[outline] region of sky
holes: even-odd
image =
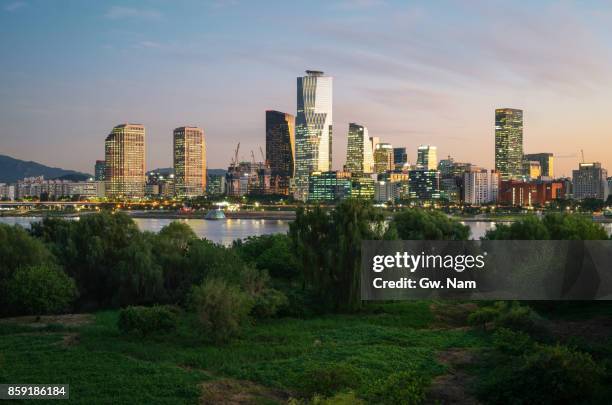
[[[489,0],[441,1],[347,0],[307,1],[193,0],[95,1],[69,0],[0,0],[0,154],[91,173],[95,160],[104,158],[104,139],[113,126],[124,122],[143,123],[147,130],[147,169],[172,166],[172,129],[185,125],[201,126],[205,130],[209,168],[226,168],[239,141],[241,158],[250,159],[251,149],[259,160],[259,146],[265,150],[265,110],[273,109],[296,114],[296,78],[309,69],[322,70],[334,78],[334,169],[345,164],[348,122],[366,125],[371,135],[408,150],[409,161],[414,162],[419,144],[437,145],[439,157],[450,156],[488,168],[494,167],[494,110],[500,106],[524,109],[524,152],[552,152],[557,156],[556,175],[569,175],[579,162],[583,149],[586,161],[599,161],[612,172],[612,3],[605,1],[505,1]]]

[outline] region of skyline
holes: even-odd
[[[444,2],[432,6],[419,1],[407,7],[393,1],[360,0],[319,3],[299,15],[286,3],[255,5],[240,1],[184,2],[178,7],[158,1],[82,5],[78,2],[0,1],[0,48],[5,56],[0,63],[0,153],[27,160],[92,173],[95,160],[104,158],[104,140],[113,126],[123,122],[141,122],[147,129],[147,170],[172,166],[172,131],[179,126],[196,126],[204,128],[210,168],[226,168],[238,141],[247,160],[249,151],[265,146],[265,110],[276,110],[295,115],[295,79],[308,69],[322,70],[334,78],[333,169],[340,169],[345,162],[348,122],[360,122],[374,136],[397,147],[407,147],[408,160],[414,164],[419,144],[437,145],[439,158],[448,156],[489,168],[494,168],[494,109],[505,107],[523,109],[525,153],[554,152],[557,175],[569,175],[578,165],[582,148],[588,162],[600,161],[604,167],[612,167],[612,154],[600,145],[612,137],[612,95],[606,92],[612,83],[611,43],[612,7],[601,2],[555,3]]]

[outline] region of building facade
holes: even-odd
[[[597,162],[592,163],[580,163],[578,169],[573,171],[573,175],[572,179],[573,185],[573,198],[580,200],[591,198],[602,200],[606,200],[608,195],[608,191],[607,170],[601,167],[601,163]]]
[[[417,154],[417,160],[416,164],[418,169],[429,170],[437,170],[438,166],[437,151],[437,147],[429,145],[422,145],[418,147]]]
[[[476,205],[480,205],[488,203],[491,199],[489,194],[490,190],[489,174],[486,169],[475,167],[472,168],[464,173],[464,197],[463,201],[465,204]]]
[[[437,170],[415,169],[417,170],[409,170],[409,193],[411,199],[426,200],[431,200],[440,199],[440,172]]]
[[[110,198],[142,198],[145,194],[145,127],[139,124],[131,124],[127,123],[115,126],[111,132],[107,137],[105,143],[105,173],[106,195]]]
[[[105,161],[103,160],[96,160],[94,170],[94,180],[97,181],[104,181],[105,179]]]
[[[501,180],[520,179],[523,173],[523,111],[518,109],[505,108],[495,109],[495,170],[499,173]]]
[[[173,132],[173,152],[175,189],[178,197],[195,197],[205,194],[207,177],[206,174],[206,147],[203,128],[189,127],[184,126],[175,129]]]
[[[310,202],[331,203],[345,199],[351,195],[351,178],[350,173],[333,171],[329,171],[325,172],[312,172],[309,179],[309,192],[308,197]]]
[[[375,173],[379,174],[384,173],[388,171],[394,170],[394,150],[392,145],[388,143],[377,143],[374,150],[374,169]]]
[[[373,151],[371,147],[371,142],[366,127],[355,123],[349,123],[347,147],[347,152],[346,169],[355,176],[361,176],[373,173],[374,167],[374,162]]]
[[[297,111],[295,127],[295,198],[304,201],[308,199],[309,181],[310,173],[317,171],[322,172],[330,171],[332,167],[332,124],[333,120],[332,111],[332,77],[325,76],[323,72],[308,70],[305,76],[297,78]]]
[[[394,162],[395,168],[396,170],[400,170],[404,169],[404,166],[408,164],[407,153],[406,148],[404,147],[395,147],[397,148],[393,148]]]
[[[535,161],[540,163],[541,176],[545,177],[554,178],[554,157],[553,153],[536,153],[532,154],[524,154],[524,161]]]
[[[273,194],[279,194],[288,195],[290,191],[290,184],[295,172],[295,117],[290,114],[278,111],[268,110],[266,113],[266,161],[270,167],[271,175],[271,186]]]

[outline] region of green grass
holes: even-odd
[[[145,338],[121,335],[116,326],[117,312],[97,312],[95,323],[70,329],[58,327],[35,330],[23,326],[5,325],[0,327],[0,383],[68,383],[71,387],[71,401],[77,403],[197,403],[199,394],[198,384],[208,380],[227,377],[250,380],[272,388],[294,391],[308,368],[335,363],[347,363],[357,368],[366,381],[398,371],[415,370],[428,377],[443,373],[446,369],[434,360],[437,351],[452,347],[475,347],[485,344],[485,337],[468,331],[426,329],[433,319],[428,302],[406,302],[370,305],[364,313],[353,315],[329,315],[306,320],[280,319],[263,322],[248,328],[240,338],[224,346],[209,345],[195,330],[195,319],[187,314],[182,317],[179,330],[175,334]],[[66,333],[78,333],[78,343],[71,345],[62,344]]]

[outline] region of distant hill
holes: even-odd
[[[90,174],[69,170],[47,166],[36,162],[20,160],[4,155],[0,155],[0,183],[14,183],[26,177],[43,176],[48,179],[62,178],[72,180],[84,180],[92,176]]]
[[[172,168],[157,168],[146,173],[151,173],[156,172],[164,176],[167,176],[171,174],[174,174],[174,169]],[[225,175],[228,171],[224,169],[209,169],[211,168],[207,169],[207,174],[210,175]]]
[[[210,175],[219,175],[217,176],[225,175],[227,172],[227,170],[223,169],[207,169],[207,174]]]

